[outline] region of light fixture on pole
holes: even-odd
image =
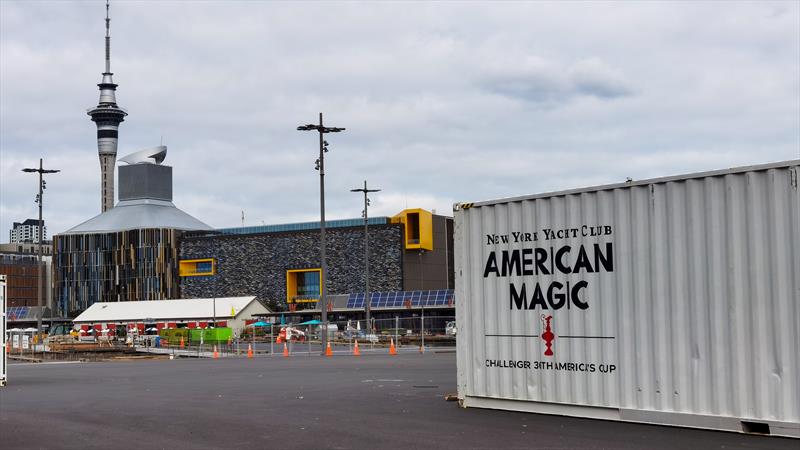
[[[298,131],[317,131],[319,134],[319,157],[316,161],[316,165],[315,169],[319,171],[320,177],[320,252],[321,262],[320,285],[320,299],[318,303],[320,308],[323,331],[321,334],[322,354],[324,355],[328,338],[327,299],[326,281],[327,275],[325,230],[325,208],[324,185],[324,153],[328,152],[328,142],[324,140],[324,134],[341,132],[346,128],[332,127],[325,127],[323,124],[323,114],[319,112],[319,125],[309,124],[296,127]]]
[[[34,173],[39,173],[39,191],[35,201],[38,205],[39,218],[38,219],[38,276],[37,289],[38,307],[39,311],[37,315],[37,334],[41,334],[42,330],[42,317],[43,313],[42,284],[43,275],[42,266],[42,247],[43,229],[42,222],[43,192],[46,188],[46,183],[43,178],[43,174],[48,173],[57,173],[61,170],[55,170],[43,169],[43,161],[40,157],[40,163],[38,168],[28,168],[22,169],[23,172]]]
[[[364,196],[364,209],[362,213],[362,216],[364,220],[364,243],[365,275],[365,314],[367,326],[370,334],[372,334],[373,329],[371,319],[371,307],[369,281],[369,247],[368,224],[368,207],[371,203],[367,195],[372,192],[379,192],[381,189],[368,189],[367,182],[365,179],[363,188],[351,189],[351,192],[363,192]]]

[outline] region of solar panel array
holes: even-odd
[[[454,290],[450,289],[444,290],[410,291],[375,292],[370,294],[371,302],[371,308],[399,308],[408,307],[410,302],[410,307],[449,306],[454,306]],[[355,293],[350,295],[347,304],[347,308],[364,308],[365,302],[365,293]]]
[[[10,320],[23,319],[28,315],[29,309],[27,306],[13,306],[7,308],[6,318]]]

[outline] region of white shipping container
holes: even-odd
[[[2,343],[2,348],[0,348],[0,369],[0,386],[5,386],[7,382],[7,357],[6,353],[7,349],[7,323],[6,319],[7,313],[6,288],[6,275],[0,275],[0,312],[2,315],[0,318],[0,339]]]
[[[800,437],[800,191],[798,187],[799,159],[780,163],[640,181],[454,206],[456,275],[458,395],[463,407],[479,407]]]

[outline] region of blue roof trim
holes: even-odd
[[[241,235],[246,234],[269,233],[292,231],[300,231],[315,230],[320,228],[320,221],[315,222],[293,223],[288,224],[268,225],[216,229],[214,232],[224,235]],[[364,219],[346,219],[326,221],[326,228],[338,228],[364,226]],[[390,223],[390,218],[386,217],[373,217],[368,219],[368,225],[384,225]]]

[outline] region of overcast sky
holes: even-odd
[[[246,225],[318,220],[317,135],[295,130],[324,112],[327,124],[348,129],[329,138],[331,151],[326,156],[326,196],[328,219],[360,217],[362,198],[348,190],[368,181],[383,192],[374,195],[370,215],[392,215],[407,207],[422,207],[450,215],[454,201],[474,201],[661,176],[800,158],[800,2],[708,2],[434,3],[114,1],[111,6],[112,61],[118,104],[130,113],[121,125],[118,157],[159,144],[162,137],[169,150],[165,163],[173,166],[175,205],[214,227],[239,226],[243,209]],[[48,177],[44,214],[50,235],[66,230],[100,213],[100,176],[95,127],[85,110],[97,104],[103,62],[104,2],[44,2],[0,0],[0,242],[7,242],[12,222],[36,217],[36,176],[19,172],[44,158],[46,167],[63,171]]]

